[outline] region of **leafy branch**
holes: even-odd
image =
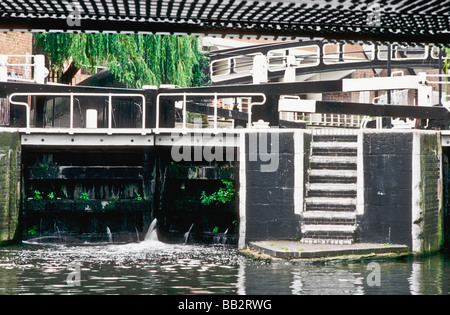
[[[61,73],[64,69],[67,73],[67,62],[75,71],[70,71],[73,76],[78,70],[85,66],[92,74],[96,66],[106,66],[116,79],[126,84],[130,88],[140,88],[144,85],[150,85],[173,84],[184,87],[201,85],[206,83],[207,79],[201,75],[209,64],[204,54],[200,51],[198,38],[193,36],[170,36],[131,34],[95,34],[45,33],[35,34],[35,47],[47,57],[50,63],[50,70],[55,73]]]
[[[218,191],[208,196],[205,191],[202,192],[201,199],[201,203],[204,205],[208,206],[214,203],[214,204],[218,205],[219,204],[224,204],[230,201],[234,198],[235,192],[234,184],[233,181],[227,181],[223,180],[222,183],[226,186],[224,187],[220,187]]]

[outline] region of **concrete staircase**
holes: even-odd
[[[319,130],[313,130],[313,138],[311,147],[310,164],[308,171],[308,178],[306,186],[305,210],[302,215],[302,243],[347,244],[352,244],[355,238],[356,222],[357,172],[357,131],[333,129]]]

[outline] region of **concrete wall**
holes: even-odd
[[[412,185],[413,183],[412,216],[413,250],[419,252],[425,253],[438,251],[444,245],[444,210],[442,158],[441,134],[434,132],[414,132],[413,153]]]
[[[19,221],[21,205],[21,154],[20,137],[17,133],[13,133],[0,131],[0,245],[5,245],[13,242],[19,235]]]

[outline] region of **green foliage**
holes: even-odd
[[[215,227],[214,228],[212,232],[214,234],[218,234],[219,230],[219,227],[217,226]]]
[[[34,190],[33,200],[43,200],[43,193],[42,193],[38,190]]]
[[[83,200],[89,200],[89,197],[87,193],[81,193],[80,199]]]
[[[138,201],[142,201],[143,199],[139,193],[136,193],[136,195],[135,200]]]
[[[29,235],[35,235],[37,232],[38,228],[35,224],[34,226],[29,228],[27,232]]]
[[[207,78],[203,71],[209,62],[206,56],[200,51],[198,38],[190,36],[172,36],[125,34],[95,34],[45,33],[35,34],[35,47],[46,55],[50,62],[52,71],[61,71],[64,67],[64,63],[72,60],[76,68],[87,67],[92,73],[96,66],[106,66],[119,81],[127,84],[129,88],[140,88],[144,85],[174,84],[183,87],[194,86],[208,82]]]
[[[235,226],[238,226],[238,222],[239,221],[235,220],[233,222],[232,220],[232,224]]]
[[[450,66],[450,48],[445,48],[444,51],[445,49],[447,60],[446,58],[445,65],[444,69],[446,73],[448,73]]]
[[[49,200],[54,200],[55,198],[55,196],[53,192],[50,192],[47,196]]]
[[[226,186],[224,187],[220,187],[218,191],[208,196],[205,191],[202,192],[201,199],[201,203],[204,205],[208,206],[214,203],[215,204],[217,205],[222,203],[223,204],[227,203],[233,199],[235,194],[235,190],[233,181],[227,181],[223,180],[222,183]]]

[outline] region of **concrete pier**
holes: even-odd
[[[251,242],[248,247],[244,252],[254,257],[266,259],[282,259],[295,260],[309,262],[322,262],[339,261],[341,262],[365,259],[386,258],[398,258],[405,257],[411,254],[408,246],[404,245],[382,244],[360,243],[348,245],[310,244],[303,244],[299,242],[291,241],[266,241],[262,242]]]
[[[0,131],[0,245],[10,244],[19,238],[20,233],[19,228],[20,223],[19,221],[21,210],[21,156],[20,135],[14,132]]]

